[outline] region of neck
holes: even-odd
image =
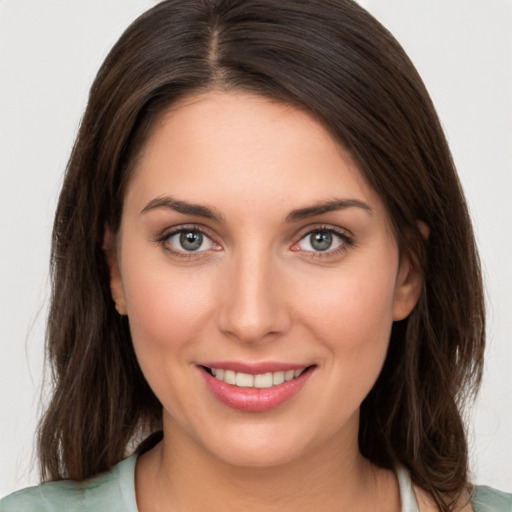
[[[164,440],[138,459],[136,473],[136,489],[138,505],[141,512],[202,510],[225,512],[243,510],[248,512],[265,510],[269,512],[287,510],[298,512],[315,510],[330,511],[350,510],[354,512],[369,510],[399,510],[399,496],[395,477],[391,472],[376,468],[360,454],[357,448],[357,429],[355,439],[335,439],[305,453],[292,461],[269,467],[241,467],[230,464],[215,457],[178,430],[164,428]]]

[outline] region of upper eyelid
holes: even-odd
[[[325,223],[320,223],[315,225],[310,225],[303,227],[295,232],[293,238],[301,239],[310,234],[316,231],[329,231],[344,237],[351,238],[355,237],[350,230],[337,226]]]
[[[330,248],[324,251],[306,250],[301,250],[304,256],[313,257],[328,258],[345,251],[350,247],[354,247],[357,246],[357,241],[350,231],[340,227],[330,225],[322,224],[315,227],[308,226],[305,232],[304,232],[299,236],[296,235],[295,240],[290,247],[298,246],[307,236],[319,231],[325,231],[333,233],[341,240],[341,243],[336,247],[332,249]]]
[[[198,258],[203,257],[207,251],[211,250],[212,246],[218,246],[219,245],[212,236],[209,235],[203,227],[199,227],[196,225],[182,225],[162,230],[161,235],[157,236],[153,241],[164,249],[167,253],[171,254],[175,257],[184,258]],[[209,240],[212,245],[208,248],[204,250],[190,251],[183,249],[172,247],[170,240],[177,235],[184,232],[196,232],[201,233],[201,235]]]
[[[212,237],[211,230],[204,226],[199,224],[184,224],[166,228],[161,231],[157,238],[160,240],[164,239],[169,238],[174,235],[181,232],[191,231],[195,231],[199,232],[213,241],[214,241],[215,236]]]

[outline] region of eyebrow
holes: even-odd
[[[212,208],[180,200],[175,199],[170,196],[163,197],[158,197],[152,200],[144,207],[140,213],[143,214],[156,209],[163,208],[172,210],[182,214],[198,216],[219,222],[219,223],[223,222],[223,218],[219,211]]]
[[[141,214],[143,214],[156,209],[163,208],[169,209],[185,215],[192,215],[205,218],[216,221],[220,223],[224,221],[222,214],[213,208],[184,201],[175,199],[170,196],[166,196],[153,199],[142,209]],[[322,202],[303,208],[293,210],[286,216],[286,222],[294,222],[326,213],[351,208],[359,208],[373,215],[373,209],[365,202],[355,199],[335,199],[326,202]]]
[[[293,210],[286,216],[286,222],[292,222],[334,211],[342,210],[350,208],[359,208],[365,211],[371,215],[373,212],[372,208],[365,202],[355,199],[334,199],[329,201],[316,204],[308,207]]]

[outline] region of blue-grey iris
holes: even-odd
[[[195,231],[189,231],[180,233],[180,244],[184,250],[189,251],[195,251],[200,248],[203,242],[203,237],[202,233]]]
[[[327,250],[331,247],[332,243],[332,238],[333,238],[331,233],[327,231],[318,231],[310,234],[310,241],[311,245],[315,250],[319,251],[323,251]]]

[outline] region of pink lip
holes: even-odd
[[[313,372],[314,368],[311,367],[298,377],[269,388],[245,388],[229,384],[217,379],[206,371],[200,368],[201,373],[210,392],[221,402],[233,409],[248,412],[263,412],[275,408],[291,399],[294,396],[302,389]],[[277,369],[269,370],[269,365],[265,363],[263,371],[258,368],[259,365],[253,366],[249,368],[245,365],[245,370],[240,369],[241,367],[237,362],[230,365],[217,363],[211,367],[216,368],[233,369],[233,371],[240,371],[253,374],[264,373],[278,371],[286,371],[281,369],[282,365]],[[303,368],[305,366],[296,366],[284,365],[287,370]],[[235,366],[238,370],[234,370]]]

